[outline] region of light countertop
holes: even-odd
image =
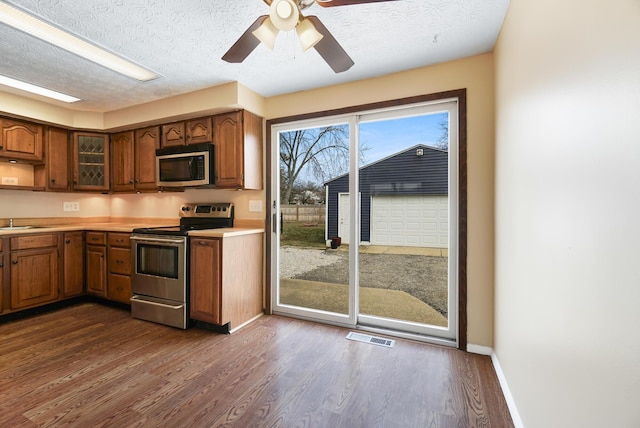
[[[0,237],[4,236],[15,235],[61,232],[72,231],[95,231],[114,232],[131,233],[133,229],[147,227],[169,226],[176,225],[169,222],[163,225],[155,223],[151,224],[142,222],[138,223],[107,222],[97,223],[93,223],[89,222],[85,223],[81,223],[58,225],[41,225],[33,228],[25,229],[17,228],[14,230],[0,230]],[[225,228],[196,231],[189,232],[189,236],[210,237],[229,237],[259,233],[265,233],[263,228],[236,227],[232,228]]]

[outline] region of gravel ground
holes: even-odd
[[[360,254],[360,285],[367,287],[392,289],[404,291],[428,304],[446,317],[447,313],[447,258],[417,255],[373,254]],[[343,251],[282,247],[281,252],[281,277],[342,284],[347,284],[349,271],[348,254]]]

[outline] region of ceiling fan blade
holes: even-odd
[[[396,1],[400,0],[316,0],[316,3],[321,6],[325,7],[344,6],[358,4],[372,3],[381,2]]]
[[[251,33],[254,31],[261,25],[268,16],[269,15],[263,15],[258,17],[234,44],[224,55],[221,60],[231,63],[241,63],[261,42]]]
[[[353,61],[329,31],[316,16],[308,16],[305,18],[310,20],[318,31],[324,36],[314,47],[315,49],[323,58],[333,70],[336,73],[344,72],[354,65]]]

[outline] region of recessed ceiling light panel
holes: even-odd
[[[20,10],[4,2],[0,2],[0,22],[38,38],[46,42],[61,48],[124,75],[142,81],[148,81],[160,76],[149,70],[97,46],[55,26]]]
[[[72,96],[35,85],[5,76],[0,75],[0,85],[8,86],[25,91],[61,101],[69,103],[80,101],[80,99]]]

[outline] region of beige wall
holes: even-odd
[[[110,195],[95,194],[43,192],[8,190],[0,190],[0,219],[13,218],[39,218],[62,217],[109,217],[111,210]],[[63,212],[63,202],[79,202],[80,212]]]
[[[263,212],[249,212],[249,204],[251,200],[264,200],[264,191],[246,191],[206,189],[191,189],[184,192],[151,193],[139,194],[115,194],[111,195],[75,193],[37,192],[30,191],[0,190],[0,219],[13,218],[91,217],[136,217],[177,219],[180,204],[187,202],[234,202],[235,216],[239,219],[261,220],[266,217],[265,208],[263,204]],[[63,202],[80,202],[80,212],[63,212]]]
[[[524,425],[528,427],[640,427],[638,392],[640,385],[640,278],[638,267],[640,232],[640,140],[640,49],[640,3],[636,0],[589,1],[579,0],[512,0],[496,49],[496,270],[495,351]]]
[[[493,55],[487,54],[395,74],[383,77],[271,98],[267,100],[268,118],[284,117],[304,113],[313,112],[463,88],[467,88],[468,165],[468,343],[476,345],[493,346],[493,203],[494,103]]]

